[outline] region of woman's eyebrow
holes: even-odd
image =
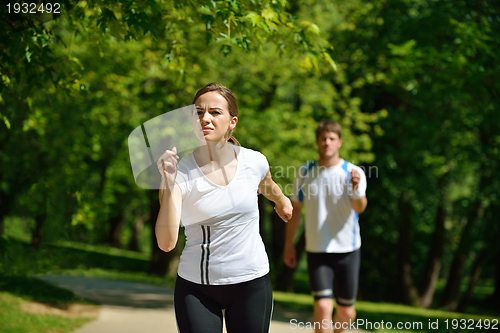
[[[223,109],[218,107],[212,107],[208,109],[211,110],[216,110],[223,111]],[[199,106],[196,106],[196,109],[199,110],[203,110],[203,107]]]

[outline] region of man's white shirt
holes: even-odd
[[[351,198],[360,198],[365,196],[367,183],[364,171],[359,167],[342,159],[338,164],[328,168],[319,166],[317,160],[301,165],[294,182],[294,192],[292,196],[292,201],[305,203],[306,251],[310,252],[343,253],[355,251],[361,247],[361,240],[358,221],[359,217],[352,207]],[[357,170],[360,175],[360,181],[357,191],[353,192],[351,181],[351,170]]]

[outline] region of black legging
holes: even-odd
[[[222,309],[225,309],[226,328],[228,333],[268,333],[270,325],[273,304],[271,284],[268,274],[262,277],[246,282],[228,285],[203,285],[190,282],[178,276],[175,287],[174,302],[177,323],[180,333],[222,333],[223,321]]]

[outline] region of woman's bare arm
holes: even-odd
[[[182,194],[179,186],[176,183],[171,190],[164,187],[161,189],[159,194],[160,198],[160,208],[155,227],[155,232],[159,248],[164,251],[168,252],[174,249],[177,243],[180,221],[180,212],[182,205]],[[161,184],[166,184],[163,180]]]
[[[293,207],[289,199],[282,192],[280,188],[272,179],[270,171],[269,170],[264,179],[260,183],[258,188],[260,193],[264,195],[267,198],[275,203],[275,209],[278,214],[283,220],[287,222],[292,216]]]

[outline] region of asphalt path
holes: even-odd
[[[78,329],[73,333],[112,333],[116,332],[123,333],[178,333],[173,306],[173,289],[166,287],[150,284],[104,279],[83,277],[65,276],[41,275],[37,277],[47,282],[60,287],[71,290],[77,295],[101,304],[98,319]],[[271,325],[270,333],[298,332],[303,333],[314,333],[313,329],[294,329],[289,321],[293,319],[303,323],[312,322],[312,313],[307,313],[285,309],[275,304]]]

